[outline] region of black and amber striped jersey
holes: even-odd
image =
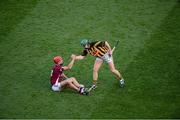
[[[83,50],[82,56],[86,56],[88,53],[93,56],[97,57],[101,57],[105,55],[103,54],[106,54],[109,50],[109,48],[105,45],[105,41],[98,41],[90,43],[90,48],[87,48]]]

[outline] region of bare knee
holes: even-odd
[[[73,83],[71,82],[75,81],[77,80],[73,77],[67,79],[68,83]]]
[[[69,78],[73,81],[77,79],[73,77]]]
[[[118,70],[115,69],[110,69],[111,72],[114,73]]]
[[[66,80],[68,84],[72,83],[74,79],[73,78],[69,78]]]
[[[67,82],[68,85],[72,83],[72,80],[70,79],[68,79]]]
[[[93,69],[94,74],[95,73],[98,73],[99,70],[95,69]]]

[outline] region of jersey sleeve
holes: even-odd
[[[105,45],[105,41],[97,41],[91,46],[95,46],[104,47]]]
[[[64,70],[63,66],[61,69],[62,73]]]
[[[84,49],[81,55],[83,56],[87,56],[88,52],[86,49]]]

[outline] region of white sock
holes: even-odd
[[[120,79],[120,81],[124,81],[124,79]]]
[[[120,79],[122,80],[119,80],[122,85],[124,83],[124,79]]]

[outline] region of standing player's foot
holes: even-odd
[[[93,86],[92,84],[92,88],[94,91],[97,87],[98,86],[94,84]]]
[[[124,87],[125,86],[125,82],[124,79],[122,79],[119,81],[120,87]]]
[[[86,91],[90,92],[91,90],[95,90],[97,87],[98,86],[94,84]]]

